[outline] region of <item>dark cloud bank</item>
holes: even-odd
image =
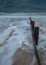
[[[0,0],[0,12],[27,12],[25,13],[29,12],[28,13],[32,12],[39,13],[45,13],[46,11],[46,0]]]

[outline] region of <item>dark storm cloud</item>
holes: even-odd
[[[46,0],[0,0],[0,11],[9,12],[46,12]]]

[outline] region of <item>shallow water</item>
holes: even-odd
[[[24,48],[27,52],[27,50],[32,50],[33,48],[32,44],[30,44],[30,41],[32,43],[32,39],[31,34],[30,27],[29,14],[28,16],[26,15],[20,16],[22,15],[18,16],[12,15],[14,16],[9,15],[11,16],[0,16],[0,27],[1,27],[0,31],[1,35],[0,36],[0,65],[12,65],[13,60],[12,57],[14,54],[17,48],[21,47],[24,51]],[[37,15],[33,16],[34,15],[31,16],[32,20],[34,20],[36,25],[34,26],[39,26],[40,30],[39,34],[40,32],[39,36],[39,40],[38,43],[39,41],[38,45],[39,43],[38,47],[37,45],[38,51],[44,52],[46,52],[46,16],[41,16],[39,15],[35,16]],[[44,57],[45,56],[43,53],[42,57],[43,55],[44,60],[46,60]],[[12,33],[11,34],[11,32],[12,32]],[[43,51],[41,51],[41,50],[42,50]],[[29,52],[30,52],[31,51],[29,51]]]

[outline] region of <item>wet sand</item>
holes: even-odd
[[[36,60],[36,62],[34,62],[34,64],[32,64],[33,58],[33,56],[34,54],[26,52],[20,48],[19,47],[13,57],[13,65],[38,65]]]
[[[37,65],[37,62],[34,62],[34,64],[32,63],[33,62],[33,55],[35,56],[35,54],[34,53],[32,54],[32,53],[27,53],[27,52],[25,52],[24,50],[21,49],[21,48],[18,48],[17,50],[13,56],[12,59],[13,59],[13,64],[12,65]],[[40,37],[39,37],[39,43],[41,42],[41,45],[43,45],[45,40],[45,41],[46,44],[46,37],[45,38],[43,36],[46,36],[46,35],[43,35],[45,33],[46,34],[46,25],[45,22],[46,22],[46,19],[44,19],[44,23],[41,17],[41,20],[39,20],[39,18],[35,20],[37,22],[37,21],[42,22],[40,24],[36,24],[39,25],[39,27],[42,28],[40,29],[40,35],[39,35]],[[3,22],[2,21],[0,21],[0,24],[1,26],[0,26],[0,32],[2,32],[9,27],[12,22],[19,21],[19,19],[17,18],[18,20],[15,20],[15,19],[10,19],[10,20],[5,21],[3,20]],[[42,65],[46,65],[46,60],[45,60],[46,58],[45,59],[46,55],[43,54],[44,52],[41,53],[40,59],[43,62]],[[1,47],[4,46],[4,44],[6,44],[8,39],[12,36],[12,33],[6,38],[6,40],[4,40],[4,42],[2,43]],[[13,48],[11,48],[12,47],[12,44],[15,44],[12,42],[14,40],[12,39],[12,41],[10,40],[11,41],[11,45],[8,46],[8,47],[10,46],[11,49],[12,50]],[[5,60],[4,63],[3,63],[3,61],[2,62],[4,65],[9,65],[8,61],[7,62],[6,64],[4,64],[6,62],[5,56],[4,59]],[[20,19],[20,21],[23,21]],[[16,45],[13,45],[13,47]],[[46,45],[45,46],[44,48],[46,47]],[[40,36],[42,34],[42,36]],[[15,48],[14,50],[16,50]],[[7,59],[7,60],[9,60],[9,59]],[[13,52],[13,51],[10,51]],[[40,52],[37,52],[40,53]],[[45,60],[45,63],[44,60]],[[44,38],[42,39],[42,38]],[[10,42],[9,43],[10,44]],[[42,60],[42,59],[44,59]],[[24,20],[23,20],[24,21]],[[1,25],[2,24],[2,25]],[[14,37],[14,36],[13,37]],[[16,41],[15,41],[16,42]],[[46,51],[45,51],[46,52]],[[9,52],[10,53],[10,52]],[[2,55],[2,54],[1,54]],[[9,55],[9,54],[8,55]],[[45,56],[45,57],[44,56]],[[8,57],[7,57],[8,58]],[[43,64],[44,63],[44,64]]]

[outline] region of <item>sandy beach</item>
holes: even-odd
[[[37,62],[36,58],[35,57],[36,62],[34,64],[31,62],[35,62],[33,61],[34,57],[32,57],[36,55],[35,54],[30,52],[31,53],[26,52],[20,48],[18,49],[17,50],[14,56],[13,57],[13,65],[38,65]]]
[[[8,16],[3,16],[5,17],[1,16],[3,17],[0,16],[0,65],[37,65],[37,61],[35,56],[34,51],[32,39],[31,32],[31,28],[30,23],[29,16],[23,16],[25,15],[21,16],[17,16],[19,17],[13,16],[14,17]],[[46,65],[46,23],[45,25],[46,21],[46,16],[38,16],[34,15],[36,16],[31,16],[32,18],[32,20],[34,20],[36,24],[35,26],[39,26],[40,28],[39,32],[40,30],[39,34],[38,47],[37,45],[38,52],[40,59],[40,60],[42,64],[42,65]]]

